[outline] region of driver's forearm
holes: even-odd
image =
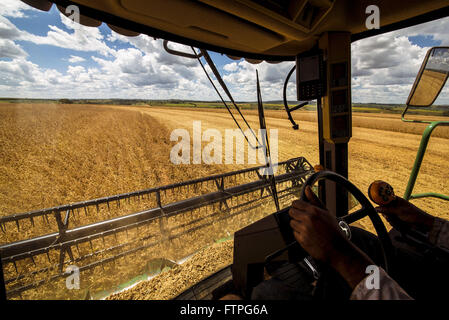
[[[378,267],[379,271],[378,288],[367,286],[366,279],[369,276],[366,272],[368,266],[373,266],[374,262],[363,252],[353,244],[349,242],[342,244],[341,243],[335,251],[335,255],[332,257],[330,262],[332,267],[345,279],[353,291],[351,295],[351,299],[356,300],[405,300],[412,299],[394,280],[390,278],[386,272],[382,268]]]
[[[350,242],[348,241],[332,258],[330,262],[331,266],[343,277],[353,290],[366,276],[365,271],[369,265],[373,265],[374,263],[369,257],[358,248]]]

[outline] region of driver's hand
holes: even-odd
[[[336,219],[323,205],[313,192],[310,186],[306,186],[305,192],[308,202],[300,200],[293,201],[289,214],[292,219],[290,223],[294,233],[295,238],[302,247],[315,259],[328,264],[339,272],[353,289],[366,275],[365,272],[368,265],[373,264],[372,260],[367,256],[348,240],[339,226]]]
[[[290,224],[294,232],[295,238],[302,247],[314,258],[323,262],[330,263],[335,250],[346,245],[348,241],[338,224],[336,218],[328,211],[317,197],[309,186],[307,186],[305,192],[308,202],[300,200],[293,201],[289,214],[292,219]]]
[[[400,229],[400,223],[404,223],[410,227],[414,227],[422,230],[430,231],[433,225],[434,221],[434,217],[415,206],[408,201],[402,198],[396,196],[396,199],[387,205],[377,207],[376,210],[383,215],[388,222],[396,229]]]

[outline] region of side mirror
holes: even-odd
[[[415,81],[407,101],[407,109],[409,106],[424,107],[428,107],[432,105],[437,98],[444,86],[448,78],[449,72],[449,47],[434,47],[428,51],[420,70]]]

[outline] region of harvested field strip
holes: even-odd
[[[185,263],[163,273],[150,280],[141,282],[129,290],[112,295],[107,298],[109,300],[150,300],[159,299],[164,300],[173,298],[200,281],[218,270],[232,263],[233,245],[233,241],[228,241],[217,243],[200,251],[192,258],[186,261]]]
[[[417,134],[422,135],[426,125],[417,123],[402,123],[400,114],[364,113],[353,112],[353,126],[358,128],[377,129],[387,131],[406,133]],[[168,113],[175,114],[179,111],[179,114],[189,114],[189,117],[194,118],[196,113],[213,113],[215,117],[220,118],[227,122],[230,117],[226,110],[222,109],[216,109],[178,108],[160,108],[154,106],[150,107],[129,107],[144,110],[152,109],[157,110],[167,110]],[[301,110],[293,113],[293,118],[299,123],[300,127],[303,121],[316,123],[316,111],[305,111]],[[266,118],[277,119],[282,119],[283,126],[292,127],[287,118],[285,111],[281,110],[265,110],[265,114]],[[449,117],[435,116],[423,116],[411,115],[406,118],[414,119],[418,119],[430,121],[449,121]],[[449,127],[441,127],[436,129],[432,136],[434,137],[449,138]],[[257,111],[253,110],[243,110],[245,116],[257,115]]]
[[[349,144],[349,179],[363,191],[367,190],[370,183],[375,180],[380,179],[387,181],[394,187],[396,194],[400,195],[404,193],[424,128],[418,130],[416,124],[408,123],[402,123],[398,115],[368,114],[354,114],[354,123],[358,116],[370,120],[371,117],[372,123],[368,123],[371,128],[353,127],[353,136]],[[278,128],[279,144],[279,162],[297,156],[303,156],[313,165],[318,163],[318,148],[317,125],[314,121],[315,113],[297,111],[294,119],[301,120],[299,114],[304,113],[305,120],[299,122],[299,131],[292,130],[290,122],[285,118],[285,112],[268,110],[266,114],[267,128]],[[427,192],[431,191],[449,194],[449,139],[436,136],[432,136],[415,186],[414,193]],[[207,110],[195,111],[195,109],[168,109],[151,107],[153,108],[136,108],[161,121],[165,119],[167,127],[192,129],[192,120],[201,120],[203,128],[216,128],[224,134],[224,129],[235,128],[231,118],[221,110]],[[432,214],[449,219],[449,202],[436,199],[429,198],[412,201],[417,205]],[[395,125],[404,126],[403,132],[388,130],[377,129],[384,120],[383,115],[388,118],[397,117]],[[258,117],[245,110],[248,121],[253,128],[258,128]],[[374,231],[369,221],[365,220],[360,223],[369,230]],[[445,128],[437,128],[435,134],[440,130],[443,134]],[[419,134],[407,132],[416,130]]]

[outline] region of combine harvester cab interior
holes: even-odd
[[[303,0],[266,1],[244,0],[165,0],[161,1],[115,0],[54,0],[22,0],[34,7],[48,12],[54,3],[62,13],[68,15],[66,8],[73,5],[79,8],[81,24],[95,28],[104,23],[117,33],[130,37],[142,34],[165,40],[164,47],[167,52],[190,59],[204,58],[227,97],[220,97],[238,127],[243,131],[251,128],[223,82],[208,54],[208,50],[224,54],[233,59],[245,58],[249,63],[295,61],[295,66],[288,75],[284,87],[285,120],[291,120],[292,130],[297,130],[299,147],[301,129],[294,119],[294,112],[310,101],[317,101],[319,167],[299,155],[295,158],[277,163],[271,163],[267,137],[256,141],[245,135],[247,142],[254,141],[253,148],[263,148],[266,158],[266,165],[169,185],[23,213],[0,217],[0,227],[8,239],[18,239],[0,245],[3,284],[7,299],[47,299],[46,294],[65,281],[69,265],[78,265],[81,275],[119,263],[121,258],[138,254],[149,259],[145,263],[145,279],[185,259],[200,248],[178,252],[168,243],[181,243],[197,230],[202,230],[201,243],[211,243],[218,238],[234,238],[234,259],[232,264],[204,279],[179,295],[175,299],[217,299],[228,293],[235,293],[249,300],[253,289],[269,275],[282,275],[294,282],[295,268],[308,270],[311,281],[322,279],[328,273],[305,252],[293,238],[288,211],[293,200],[305,198],[305,185],[312,186],[329,211],[334,214],[344,232],[351,238],[350,224],[368,216],[380,241],[379,263],[387,270],[394,270],[391,260],[394,249],[386,228],[367,196],[348,180],[348,144],[352,136],[351,61],[351,43],[369,37],[449,16],[448,0],[421,0],[399,1]],[[426,107],[432,105],[446,83],[449,72],[449,47],[434,47],[427,55],[410,94],[402,121],[421,122],[428,120],[406,119],[405,114],[411,107]],[[444,121],[428,121],[404,197],[408,199],[431,197],[449,200],[448,196],[437,193],[412,194],[430,135],[436,127],[449,125]],[[118,289],[117,278],[104,284],[102,292],[85,291],[75,299],[104,298]],[[84,225],[77,224],[77,217],[112,210],[118,212],[112,218]],[[287,82],[296,70],[297,106],[290,107],[285,96]],[[366,7],[376,5],[380,12],[379,28],[369,30],[366,26],[367,13]],[[335,297],[337,288],[342,290],[341,298],[349,296],[349,289],[338,279],[323,291],[323,298]],[[266,129],[262,99],[258,86],[258,109],[260,129]],[[170,42],[192,47],[193,52],[179,52],[171,47]],[[252,210],[257,212],[249,225],[238,219]],[[152,248],[164,249],[170,257],[151,257]],[[409,241],[418,241],[420,234],[411,234]],[[285,268],[286,262],[296,262],[294,268]],[[174,217],[189,217],[182,224]],[[35,225],[46,226],[44,234]],[[353,211],[353,199],[360,205]],[[57,298],[75,298],[61,294]],[[275,166],[275,175],[268,172]],[[122,284],[120,290],[131,284]],[[356,242],[358,235],[351,234]]]

